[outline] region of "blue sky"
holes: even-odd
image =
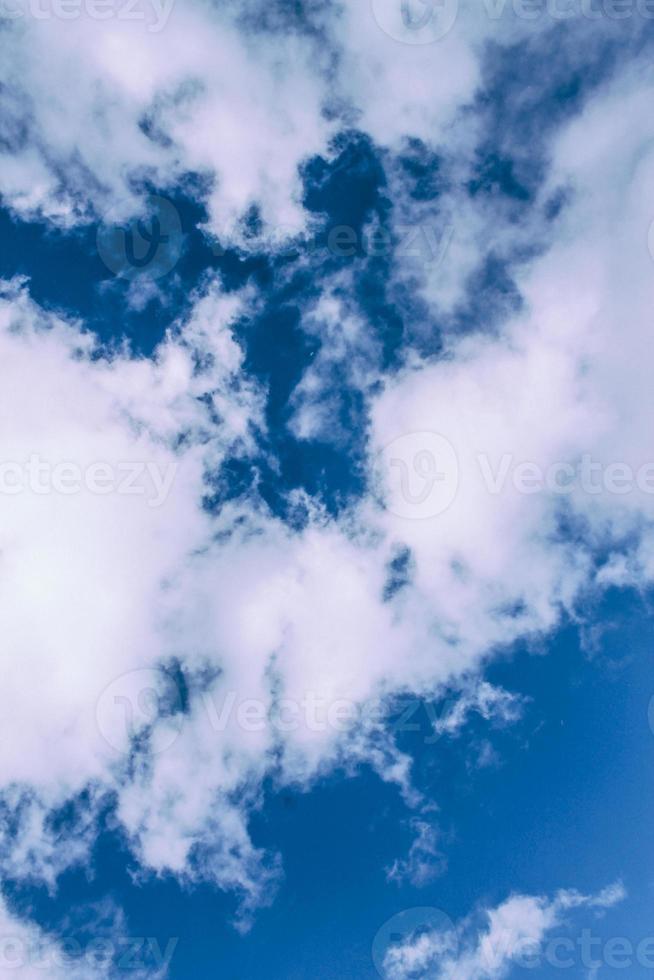
[[[5,700],[0,771],[0,974],[22,978],[152,978],[460,980],[647,977],[654,971],[651,817],[654,530],[650,314],[654,288],[651,14],[645,2],[455,3],[210,0],[110,1],[100,18],[94,1],[17,0],[0,11],[0,592]]]

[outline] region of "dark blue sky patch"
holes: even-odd
[[[317,224],[304,243],[297,243],[273,261],[268,291],[260,310],[238,323],[235,331],[246,352],[245,369],[267,389],[266,414],[268,440],[261,445],[262,457],[257,464],[256,482],[260,493],[277,514],[285,510],[288,491],[300,488],[321,499],[332,513],[338,511],[363,491],[363,456],[365,449],[365,394],[347,383],[347,370],[339,370],[338,361],[329,362],[322,370],[324,389],[321,398],[329,420],[325,438],[295,439],[289,427],[294,410],[293,395],[306,370],[314,363],[323,343],[319,335],[306,329],[302,318],[310,313],[330,277],[341,268],[352,273],[353,291],[343,299],[369,324],[372,342],[364,336],[362,356],[368,357],[379,341],[384,364],[389,363],[403,333],[401,316],[386,297],[384,271],[391,259],[390,254],[380,258],[366,256],[364,228],[372,217],[387,226],[390,206],[383,192],[385,178],[380,159],[369,140],[357,133],[344,133],[334,144],[334,159],[315,158],[304,166],[305,205],[316,214]],[[253,478],[248,479],[242,466],[226,467],[222,477],[232,474],[239,492],[251,492]],[[273,474],[264,459],[271,453],[277,461],[278,472]],[[255,244],[259,231],[255,219],[251,229]],[[344,228],[347,239],[334,237]]]
[[[90,225],[67,232],[44,222],[15,221],[6,209],[0,210],[0,277],[23,275],[29,278],[31,296],[43,307],[71,317],[83,317],[86,328],[95,332],[103,343],[112,344],[127,340],[136,353],[150,355],[176,317],[184,317],[193,302],[193,292],[211,270],[220,273],[223,288],[229,291],[240,288],[251,278],[259,284],[265,284],[267,260],[262,256],[244,257],[235,249],[224,249],[209,242],[199,227],[207,216],[201,203],[180,193],[159,192],[150,189],[149,194],[156,194],[169,203],[179,217],[181,232],[174,241],[175,252],[168,257],[166,241],[156,250],[157,234],[152,239],[156,265],[153,276],[151,263],[130,270],[130,262],[118,254],[115,268],[109,267],[98,246],[107,227],[101,224]],[[151,235],[152,229],[144,219],[140,227],[135,221],[125,224],[123,240],[147,259],[149,239],[140,235]],[[135,308],[129,297],[135,291],[143,290],[145,298],[143,308]]]
[[[481,193],[493,196],[504,195],[522,203],[530,203],[533,199],[533,194],[531,190],[520,183],[515,175],[514,161],[490,153],[480,160],[475,177],[467,183],[469,192],[473,197]]]
[[[393,597],[410,583],[412,570],[412,555],[411,551],[408,547],[404,546],[399,548],[389,564],[387,570],[387,579],[385,584],[383,597],[385,601],[390,601]]]
[[[483,82],[474,109],[484,120],[485,131],[477,151],[478,163],[471,187],[475,191],[498,192],[515,201],[529,203],[544,178],[547,166],[546,141],[554,129],[582,110],[588,99],[601,84],[609,80],[617,67],[654,40],[654,23],[640,20],[641,29],[633,34],[633,24],[606,20],[596,30],[589,32],[587,22],[559,24],[548,31],[509,46],[491,44],[487,46],[483,72]]]
[[[246,0],[240,6],[241,11],[239,20],[246,31],[259,31],[288,34],[290,31],[319,37],[323,36],[319,26],[321,15],[329,6],[331,0]]]
[[[366,135],[356,132],[345,132],[336,137],[332,144],[333,159],[328,161],[321,157],[315,157],[306,163],[302,169],[304,189],[303,205],[310,211],[328,215],[331,226],[342,225],[348,226],[360,235],[364,224],[374,214],[389,210],[390,204],[383,196],[385,177],[383,167],[370,139]]]
[[[414,201],[432,201],[438,198],[448,187],[449,183],[442,170],[441,156],[419,139],[413,138],[406,141],[406,149],[398,155],[398,163],[405,176],[410,196]]]
[[[509,316],[516,313],[521,309],[523,301],[512,275],[512,263],[492,253],[487,255],[483,263],[470,277],[467,284],[464,303],[459,306],[448,320],[448,325],[454,332],[465,333],[477,330],[490,333]]]

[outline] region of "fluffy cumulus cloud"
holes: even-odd
[[[213,229],[226,235],[253,204],[260,203],[265,220],[294,230],[300,222],[298,162],[323,146],[329,128],[320,111],[322,91],[317,53],[295,37],[255,36],[250,40],[237,29],[229,12],[207,3],[157,5],[125,14],[119,2],[100,23],[84,4],[76,17],[63,19],[48,7],[40,19],[19,8],[22,15],[4,22],[1,37],[3,65],[3,153],[1,167],[4,197],[20,214],[43,214],[67,225],[109,210],[115,219],[137,210],[138,185],[149,180],[161,187],[173,185],[192,170],[207,179]]]
[[[390,447],[389,463],[397,463],[387,487],[388,527],[413,549],[416,586],[427,591],[441,575],[443,603],[454,603],[456,596],[475,612],[464,628],[474,630],[485,604],[483,632],[489,637],[488,624],[508,634],[513,628],[544,628],[591,577],[608,581],[617,574],[650,574],[652,474],[646,429],[652,408],[646,368],[651,345],[648,321],[654,283],[648,237],[652,208],[648,187],[652,164],[647,127],[632,128],[624,139],[591,156],[588,150],[599,138],[599,118],[643,119],[639,109],[650,81],[646,69],[622,77],[561,134],[555,144],[551,186],[564,185],[576,201],[561,220],[553,246],[520,280],[525,307],[506,323],[499,337],[480,332],[449,343],[445,358],[408,364],[372,407],[373,448]],[[428,455],[422,480],[420,453],[441,450],[443,473],[432,474]],[[415,517],[434,515],[429,535],[423,534],[423,523],[402,521],[412,496]],[[601,545],[611,556],[597,569],[594,556]],[[419,496],[430,479],[433,493],[422,502]],[[575,532],[563,533],[566,522]]]
[[[2,777],[9,814],[19,814],[18,827],[5,817],[9,868],[48,877],[49,865],[60,863],[64,854],[48,837],[43,813],[108,776],[119,753],[128,749],[131,728],[95,717],[98,697],[113,680],[136,667],[147,670],[168,655],[163,614],[170,583],[211,534],[202,506],[205,471],[218,465],[227,452],[245,452],[260,410],[256,391],[237,382],[241,354],[228,333],[231,304],[209,295],[199,302],[182,338],[172,332],[153,360],[129,358],[118,351],[100,353],[91,335],[36,308],[20,283],[7,284],[2,300],[3,394],[2,517],[4,668],[7,709],[3,714],[4,738],[8,747]],[[78,859],[82,837],[71,844],[70,856]]]
[[[463,193],[484,119],[478,100],[491,52],[526,39],[549,50],[558,25],[502,15],[475,18],[464,4],[446,35],[425,45],[392,3],[309,4],[303,26],[257,4],[152,6],[144,20],[72,18],[17,16],[1,24],[3,120],[0,191],[12,213],[73,228],[110,207],[117,218],[134,210],[144,187],[184,188],[189,173],[202,177],[210,235],[225,236],[256,205],[264,221],[297,232],[309,219],[302,205],[301,167],[342,128],[358,126],[385,150],[388,194],[401,218],[456,223],[442,281],[418,275],[422,323],[406,326],[409,337],[436,331],[443,309],[452,310],[475,265],[509,240],[534,245],[515,273],[521,304],[486,322],[483,309],[468,331],[444,329],[438,358],[416,345],[385,375],[373,324],[347,305],[353,274],[328,272],[301,327],[322,346],[290,397],[289,432],[308,440],[331,428],[324,381],[340,373],[364,404],[366,494],[337,516],[298,490],[288,500],[304,520],[283,520],[255,492],[213,509],[208,503],[216,475],[225,462],[251,464],[266,434],[267,381],[253,377],[237,338],[237,324],[261,302],[254,287],[227,295],[219,279],[205,281],[149,359],[98,341],[79,320],[38,306],[23,279],[4,283],[0,300],[0,438],[2,449],[0,528],[0,607],[3,669],[1,853],[5,874],[55,881],[64,866],[87,859],[99,807],[109,799],[143,869],[189,880],[206,878],[242,897],[242,919],[272,895],[282,864],[251,841],[247,819],[261,802],[263,782],[305,786],[333,767],[367,762],[416,804],[409,764],[384,725],[386,699],[400,692],[434,697],[451,684],[463,686],[464,696],[440,727],[456,732],[472,710],[510,723],[525,707],[508,692],[477,683],[476,674],[495,648],[551,630],[585,591],[612,582],[642,585],[654,575],[654,462],[651,458],[650,316],[654,271],[648,240],[654,208],[650,70],[643,59],[616,73],[548,137],[530,217],[517,220],[495,196]],[[478,965],[497,930],[514,938],[542,939],[568,909],[602,903],[567,891],[550,900],[516,896],[488,914],[488,931],[459,958],[457,977],[505,976]],[[452,189],[441,215],[405,190],[398,155],[409,139],[447,149]],[[412,852],[390,877],[427,880],[443,856],[431,823],[418,819]],[[402,978],[435,955],[423,936],[389,953],[388,976]],[[63,839],[50,816],[72,800],[75,834]],[[571,30],[597,47],[602,26],[578,16]],[[405,577],[390,590],[388,574],[403,555]],[[407,279],[401,257],[387,275],[396,287]]]

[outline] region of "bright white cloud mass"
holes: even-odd
[[[297,380],[285,424],[297,439],[349,440],[328,399],[334,371],[361,397],[365,419],[364,494],[336,514],[301,489],[288,492],[301,521],[284,520],[257,491],[211,509],[212,478],[226,461],[250,461],[258,443],[271,435],[267,380],[248,368],[238,324],[262,307],[258,285],[228,291],[219,273],[206,273],[186,313],[174,314],[152,357],[98,339],[83,319],[38,302],[28,276],[4,281],[0,303],[0,620],[2,624],[2,868],[6,876],[56,883],[64,868],[89,861],[99,809],[108,799],[144,873],[171,873],[187,884],[203,880],[240,896],[240,928],[272,900],[283,870],[283,854],[258,848],[248,829],[266,783],[307,788],[326,773],[367,763],[419,810],[425,803],[413,785],[411,763],[385,725],[385,706],[394,695],[439,696],[450,686],[464,693],[438,731],[457,731],[472,711],[510,723],[524,708],[509,692],[475,686],[488,659],[517,640],[543,637],[567,616],[578,618],[580,598],[614,583],[645,588],[654,576],[654,461],[651,442],[654,267],[647,240],[654,209],[652,69],[637,43],[642,20],[593,20],[576,11],[564,28],[546,14],[536,21],[463,4],[449,33],[432,44],[403,43],[397,2],[308,3],[304,23],[252,0],[219,4],[180,0],[139,20],[16,16],[0,24],[0,194],[16,221],[36,221],[74,236],[109,211],[116,220],[136,213],[149,186],[169,194],[200,174],[205,192],[207,241],[230,241],[253,208],[278,238],[310,233],[318,219],[303,203],[302,169],[316,154],[334,160],[333,136],[356,127],[381,153],[395,228],[424,224],[452,238],[436,268],[399,255],[388,267],[389,287],[419,303],[397,371],[384,371],[378,338],[347,298],[355,287],[355,264],[325,269],[299,325],[322,349]],[[551,53],[552,63],[603,49],[609,33],[635,53],[596,83],[579,107],[533,138],[533,167],[542,170],[527,217],[512,222],[499,195],[469,195],[492,64],[522,44]],[[508,977],[513,947],[525,937],[539,944],[570,910],[611,904],[623,896],[619,889],[593,897],[562,891],[551,900],[515,894],[487,913],[487,925],[458,946],[456,974],[442,937],[420,936],[387,951],[387,977]],[[454,321],[475,271],[488,254],[515,260],[520,303],[480,311],[465,331]],[[445,192],[437,201],[407,194],[397,156],[414,139],[441,157]],[[49,815],[72,800],[76,815],[69,835],[54,828]],[[424,826],[420,862],[442,862],[441,845]],[[406,580],[389,592],[389,570],[398,555],[406,555]],[[529,162],[527,148],[507,126],[505,146]],[[490,963],[486,953],[507,930],[512,939]],[[423,342],[438,329],[443,337],[438,355]],[[445,472],[431,469],[434,433]],[[555,218],[547,211],[556,198],[565,203]],[[395,878],[413,874],[400,861]]]

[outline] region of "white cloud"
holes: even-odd
[[[117,786],[121,776],[113,768],[129,747],[131,730],[119,709],[99,726],[96,706],[103,690],[126,671],[149,668],[173,654],[162,622],[170,580],[211,537],[211,526],[202,508],[205,466],[216,467],[225,455],[248,447],[250,421],[258,421],[259,405],[256,390],[238,382],[241,355],[226,327],[235,305],[209,294],[198,302],[183,338],[171,336],[162,344],[154,361],[117,354],[100,357],[89,334],[37,310],[18,283],[7,288],[0,309],[2,452],[3,501],[0,540],[3,563],[1,597],[4,644],[3,665],[5,707],[1,720],[6,747],[0,775],[9,814],[20,814],[17,837],[9,819],[4,827],[3,861],[7,872],[51,879],[69,862],[83,859],[93,830],[76,827],[73,841],[52,839],[44,822],[48,810],[92,785],[96,795]],[[56,465],[73,465],[86,475],[99,465],[112,471],[128,464],[136,470],[143,463],[165,466],[174,477],[166,493],[154,496],[141,475],[130,486],[110,485],[108,493],[82,482],[74,493],[61,492],[46,479]],[[19,493],[14,492],[17,473],[25,474]],[[220,413],[221,423],[212,422],[209,407]],[[45,470],[29,471],[33,459]],[[194,366],[199,353],[205,369]]]
[[[9,148],[0,157],[0,186],[7,202],[24,216],[37,211],[65,224],[86,218],[89,205],[101,213],[110,208],[115,219],[137,210],[132,181],[148,176],[162,188],[177,182],[190,169],[208,176],[214,185],[210,195],[210,230],[226,235],[251,204],[261,203],[264,218],[275,226],[296,227],[303,222],[297,166],[306,157],[322,148],[330,128],[319,110],[323,91],[316,53],[294,36],[248,38],[237,30],[229,13],[210,3],[175,4],[164,30],[150,32],[145,21],[112,17],[99,23],[85,13],[73,19],[24,17],[6,22],[0,38]]]
[[[557,966],[555,943],[543,953],[543,945],[553,930],[564,926],[566,913],[579,909],[607,909],[624,900],[627,894],[619,881],[595,895],[584,895],[574,891],[560,891],[551,899],[542,896],[512,895],[497,907],[483,910],[482,915],[486,927],[475,929],[471,919],[445,930],[419,929],[388,946],[383,961],[385,980],[406,980],[410,977],[434,980],[503,980],[511,974],[514,968],[532,968],[545,962]]]
[[[372,404],[372,454],[391,445],[398,465],[378,467],[380,490],[389,506],[384,521],[387,532],[412,550],[415,590],[437,610],[442,632],[461,650],[510,641],[513,636],[553,627],[562,608],[571,609],[579,589],[593,580],[592,554],[600,541],[621,553],[628,534],[636,534],[640,547],[628,549],[632,575],[650,578],[652,494],[646,480],[652,462],[648,432],[652,409],[651,386],[646,375],[652,336],[649,327],[654,267],[647,248],[647,230],[654,208],[650,188],[652,167],[649,126],[642,116],[644,73],[635,69],[608,91],[561,138],[551,185],[566,181],[575,197],[549,253],[531,266],[520,282],[527,309],[507,324],[499,336],[478,333],[451,342],[439,360],[417,360],[385,385],[385,392]],[[418,470],[420,436],[409,438],[405,459],[401,448],[411,433],[434,432],[448,440],[456,460],[440,484],[433,482],[433,506],[450,503],[444,512],[428,516],[424,502],[413,511],[425,520],[407,520],[404,505],[420,498],[436,474]],[[618,113],[640,122],[594,165],[574,155],[576,147],[589,145],[601,117],[606,128]],[[572,535],[561,530],[563,520],[575,528]],[[595,472],[584,474],[584,456]],[[562,493],[556,483],[571,481]]]
[[[485,720],[493,719],[497,723],[505,725],[515,722],[522,716],[527,699],[498,687],[492,685],[486,681],[482,681],[471,689],[464,691],[444,714],[432,724],[437,734],[456,734],[463,728],[471,712],[475,711]]]
[[[428,816],[428,808],[422,816],[411,819],[410,825],[414,835],[407,857],[403,859],[396,859],[387,871],[387,880],[399,883],[408,881],[415,887],[424,887],[444,873],[447,866],[447,861],[441,848],[441,834],[439,829]]]
[[[86,938],[79,929],[67,935],[53,935],[44,931],[27,919],[12,912],[4,899],[0,896],[0,967],[4,975],[14,977],[18,980],[36,980],[46,975],[54,980],[105,980],[116,975],[115,964],[130,962],[130,975],[136,980],[159,980],[165,976],[176,944],[174,939],[163,951],[154,940],[132,940],[126,937],[124,915],[109,904],[104,907],[90,909],[91,919],[86,925]]]

